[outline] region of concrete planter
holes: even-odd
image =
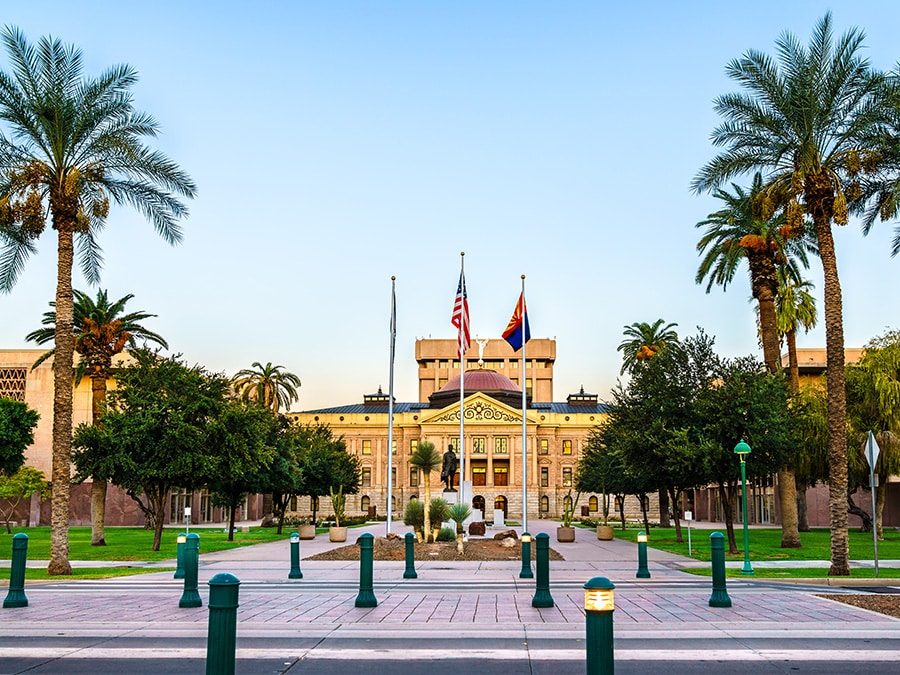
[[[347,527],[331,527],[329,530],[329,540],[332,542],[345,542],[347,539]]]
[[[298,535],[301,540],[311,540],[315,538],[316,534],[316,530],[315,525],[298,525]]]
[[[561,526],[557,528],[557,541],[563,543],[570,543],[575,541],[575,527],[567,527]]]
[[[600,540],[609,541],[614,539],[614,529],[612,526],[604,525],[598,525],[596,529],[597,539]]]

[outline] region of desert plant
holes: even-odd
[[[563,503],[563,512],[562,517],[563,523],[562,527],[571,527],[572,522],[576,507],[582,492],[578,492],[573,501],[572,496],[572,491],[569,490]]]
[[[411,499],[407,504],[405,508],[403,521],[405,525],[412,527],[420,541],[424,540],[423,532],[424,520],[424,504],[417,499]]]
[[[472,511],[470,507],[462,503],[456,503],[449,507],[449,518],[455,522],[457,527],[456,530],[457,534],[462,534],[464,521],[471,516]]]
[[[433,498],[431,501],[429,510],[430,514],[430,524],[432,529],[444,522],[450,519],[450,505],[442,498]]]
[[[330,494],[335,522],[335,527],[340,527],[341,520],[345,517],[346,496],[343,493],[343,486],[339,486],[336,492],[330,487]]]

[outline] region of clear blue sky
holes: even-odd
[[[473,335],[498,339],[513,309],[524,273],[532,335],[557,339],[556,401],[582,386],[606,399],[618,376],[623,325],[665,318],[684,336],[703,326],[723,355],[759,354],[748,281],[740,274],[726,293],[696,285],[698,221],[719,207],[715,199],[690,194],[690,178],[714,154],[708,138],[717,121],[710,102],[735,86],[723,75],[726,62],[753,47],[772,53],[776,36],[789,29],[805,44],[815,23],[830,7],[839,34],[854,24],[865,29],[868,58],[885,70],[899,61],[900,4],[885,2],[482,2],[7,2],[2,22],[20,27],[32,41],[49,33],[82,48],[91,75],[122,61],[139,69],[136,106],[157,116],[164,133],[155,143],[191,174],[199,186],[181,247],[170,248],[136,212],[113,210],[101,242],[107,259],[101,285],[114,297],[134,293],[130,307],[159,314],[147,323],[190,361],[230,375],[255,361],[280,363],[303,379],[298,410],[354,402],[388,383],[390,277],[397,276],[398,328],[395,392],[399,400],[416,400],[415,338],[451,338],[450,314],[464,250]],[[836,231],[847,346],[859,346],[898,322],[898,261],[889,257],[893,224],[881,225],[865,239],[853,223]],[[0,296],[0,348],[28,347],[23,335],[37,326],[55,290],[55,241],[47,233],[12,293]],[[799,338],[800,346],[825,346],[822,328]],[[821,276],[817,259],[810,274],[821,300]]]

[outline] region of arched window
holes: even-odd
[[[546,496],[542,496],[540,500],[540,511],[545,513],[549,511],[549,498]]]
[[[564,504],[564,510],[569,511],[572,507],[572,498],[570,495],[566,495],[564,499],[563,506]]]
[[[598,512],[598,498],[595,496],[591,496],[588,504],[590,512]]]
[[[391,508],[392,512],[395,512],[397,508],[396,503],[397,505],[397,501],[396,496],[392,496],[391,499]]]
[[[367,513],[370,506],[371,501],[369,496],[363,496],[360,501],[360,509],[365,513]]]

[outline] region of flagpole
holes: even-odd
[[[390,534],[392,526],[393,488],[392,473],[393,423],[394,379],[395,346],[396,336],[396,315],[395,276],[392,276],[390,339],[389,393],[388,410],[388,422],[387,475],[386,534]]]
[[[466,469],[464,434],[464,384],[465,362],[465,345],[464,335],[467,330],[468,312],[463,310],[458,337],[458,353],[460,364],[460,423],[459,446],[458,450],[460,455],[460,484],[459,503],[467,504],[465,497],[465,467]],[[464,252],[461,252],[461,278],[463,286],[463,297],[465,303],[467,297],[464,278]],[[452,488],[452,476],[450,482]]]
[[[526,375],[525,371],[526,357],[526,329],[525,300],[524,296],[525,288],[525,275],[522,275],[522,288],[520,296],[520,316],[523,317],[522,334],[522,357],[520,377],[521,379],[522,401],[522,505],[523,510],[522,527],[522,533],[528,532],[527,497],[527,441],[526,410]]]

